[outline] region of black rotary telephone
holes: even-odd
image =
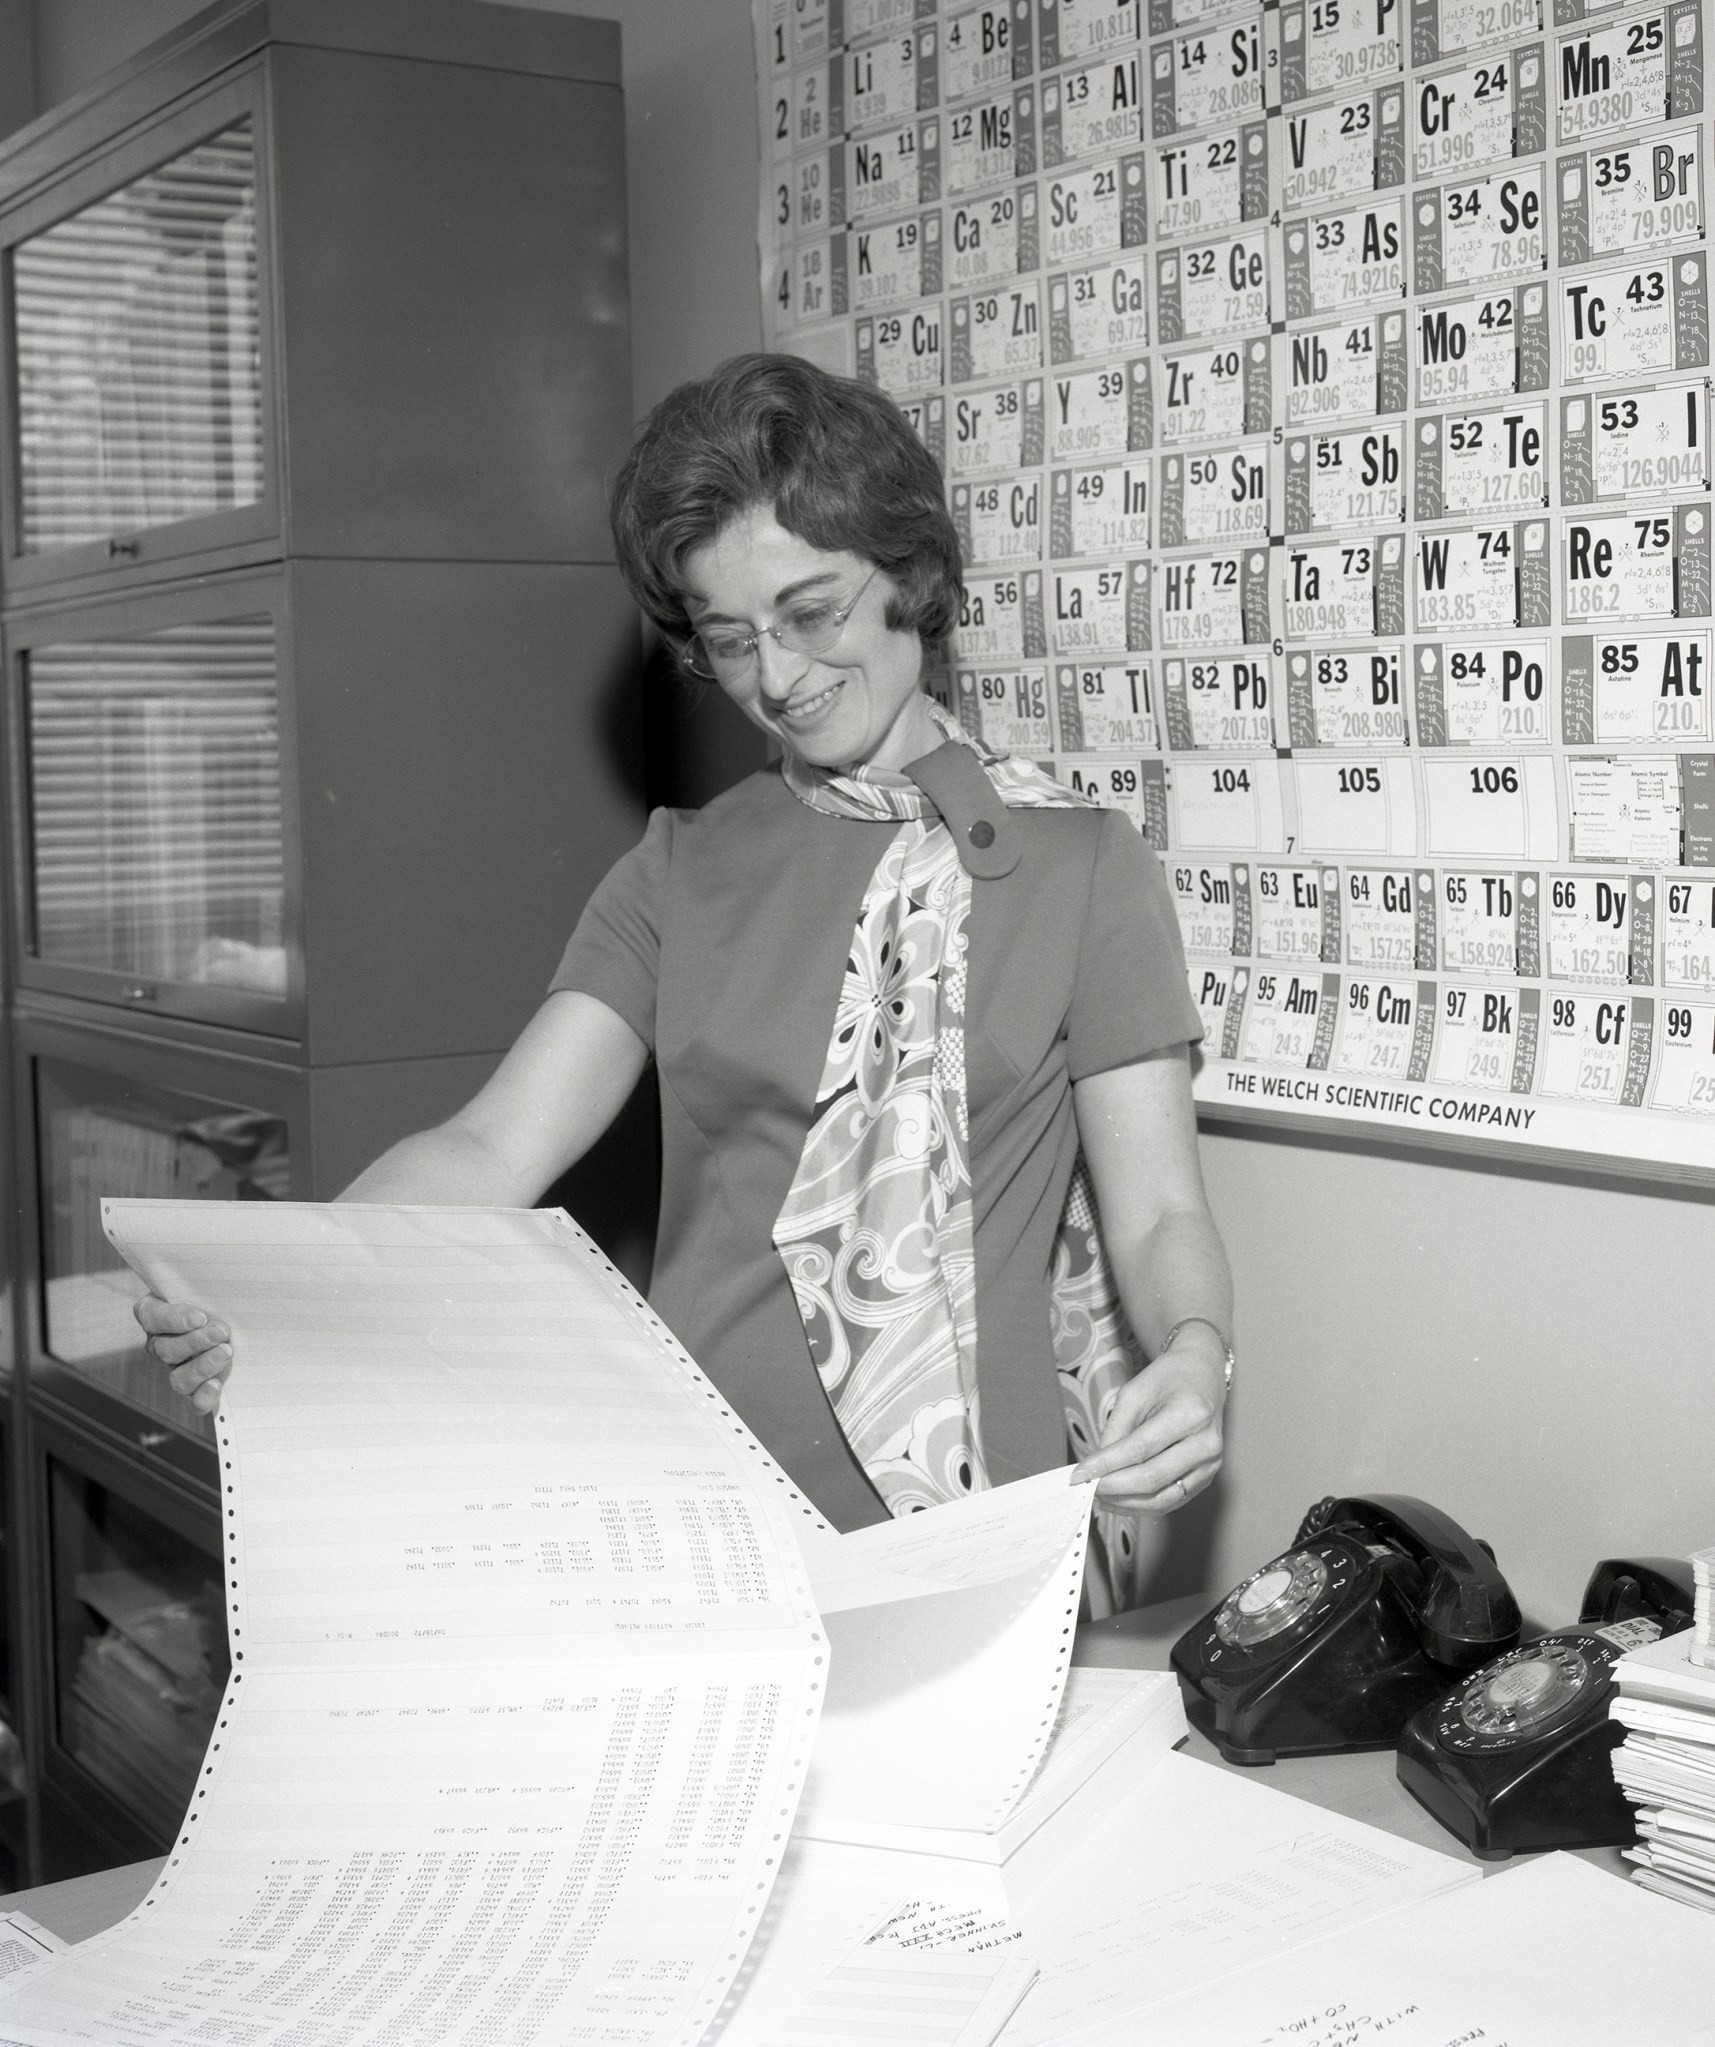
[[[1483,1860],[1504,1859],[1516,1851],[1628,1844],[1635,1838],[1632,1809],[1613,1777],[1611,1753],[1624,1737],[1625,1727],[1609,1718],[1614,1666],[1627,1651],[1693,1624],[1695,1592],[1691,1566],[1679,1560],[1652,1558],[1600,1562],[1586,1588],[1578,1623],[1496,1658],[1414,1715],[1399,1736],[1397,1774],[1414,1796]]]
[[[1438,1509],[1407,1495],[1323,1499],[1305,1515],[1292,1548],[1253,1573],[1176,1643],[1171,1653],[1189,1720],[1231,1762],[1256,1766],[1286,1756],[1393,1747],[1410,1715],[1445,1691],[1450,1679],[1516,1644],[1521,1626],[1518,1607],[1489,1551]]]

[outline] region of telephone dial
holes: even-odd
[[[1690,1565],[1676,1560],[1654,1558],[1600,1562],[1586,1588],[1578,1623],[1499,1656],[1411,1717],[1399,1739],[1396,1772],[1415,1797],[1483,1860],[1503,1860],[1515,1851],[1629,1844],[1635,1837],[1632,1808],[1613,1778],[1611,1754],[1626,1732],[1609,1714],[1614,1666],[1627,1651],[1693,1624],[1695,1593]]]
[[[1406,1495],[1324,1499],[1306,1513],[1292,1547],[1246,1579],[1175,1644],[1170,1659],[1179,1677],[1188,1720],[1234,1764],[1261,1765],[1286,1756],[1393,1747],[1411,1714],[1443,1693],[1451,1680],[1517,1643],[1520,1611],[1490,1552],[1438,1509]]]

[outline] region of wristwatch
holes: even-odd
[[[1182,1318],[1170,1328],[1161,1346],[1161,1352],[1167,1351],[1183,1329],[1193,1323],[1200,1323],[1212,1329],[1224,1347],[1224,1367],[1223,1396],[1229,1394],[1233,1383],[1236,1359],[1231,1341],[1211,1318],[1198,1315],[1189,1315]]]

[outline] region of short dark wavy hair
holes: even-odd
[[[783,529],[821,550],[850,552],[876,564],[895,585],[885,615],[891,629],[916,631],[930,647],[943,641],[957,621],[963,589],[960,550],[937,465],[891,400],[869,385],[828,373],[797,357],[748,353],[724,362],[706,377],[679,385],[651,411],[617,476],[610,518],[621,572],[641,608],[669,640],[684,640],[695,630],[685,605],[687,557],[750,508],[769,504]]]

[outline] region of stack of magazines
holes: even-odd
[[[1627,1730],[1612,1759],[1616,1780],[1637,1809],[1638,1844],[1623,1852],[1637,1865],[1633,1879],[1647,1888],[1715,1913],[1715,1639],[1710,1591],[1715,1574],[1715,1548],[1692,1557],[1696,1583],[1696,1619],[1693,1628],[1661,1638],[1624,1656],[1615,1668],[1618,1691],[1609,1711]]]

